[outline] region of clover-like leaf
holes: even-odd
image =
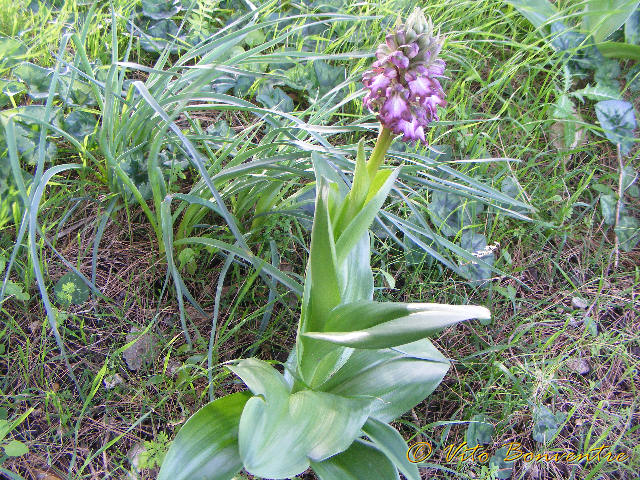
[[[633,133],[637,125],[633,104],[625,101],[617,100],[608,100],[599,102],[595,105],[597,117],[602,127],[607,138],[614,144],[619,144],[622,154],[627,154],[633,145]]]
[[[79,276],[73,272],[68,272],[56,283],[54,290],[57,301],[62,305],[77,305],[83,303],[88,299],[90,291],[89,288]]]

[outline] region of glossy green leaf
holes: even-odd
[[[640,1],[636,0],[587,0],[583,17],[583,28],[590,33],[597,42],[603,41],[624,24],[637,8]]]
[[[322,386],[322,390],[339,395],[352,396],[358,395],[378,399],[373,405],[372,417],[387,423],[400,416],[425,399],[443,379],[449,367],[448,361],[432,344],[427,338],[413,343],[383,350],[355,350],[346,363]]]
[[[638,8],[629,17],[626,21],[624,26],[625,40],[626,44],[640,45],[640,8]]]
[[[294,109],[293,99],[278,87],[275,87],[271,85],[263,85],[255,99],[267,108],[285,112],[292,112]]]
[[[208,480],[229,480],[242,468],[242,462],[239,455],[237,435],[240,417],[246,403],[250,396],[248,392],[239,392],[220,398],[206,405],[195,414],[183,425],[167,453],[158,476],[156,480],[191,480],[195,478],[202,478]]]
[[[320,480],[370,480],[375,478],[377,480],[398,480],[399,478],[396,468],[384,453],[369,443],[357,439],[348,450],[323,462],[310,464],[312,468]]]
[[[288,478],[306,470],[311,461],[321,461],[348,448],[359,433],[368,416],[371,399],[347,398],[323,392],[304,390],[289,395],[286,380],[274,368],[264,362],[254,359],[246,359],[229,368],[242,378],[255,395],[247,402],[240,421],[238,438],[240,455],[246,470],[251,474],[269,478]]]
[[[304,332],[305,336],[353,348],[376,349],[391,347],[410,343],[438,332],[443,329],[465,320],[473,318],[484,319],[490,318],[490,313],[485,307],[473,306],[417,303],[409,304],[386,302],[364,301],[340,306],[331,312],[323,332]]]
[[[175,15],[181,10],[180,0],[142,0],[142,10],[144,15],[150,18],[158,20],[170,18]]]
[[[53,70],[44,68],[29,62],[24,62],[14,68],[13,73],[17,77],[29,87],[29,95],[36,100],[41,100],[46,98],[49,94],[49,89],[53,72]]]
[[[495,429],[486,416],[482,414],[472,416],[465,435],[468,448],[473,448],[477,445],[485,445],[491,443],[492,437],[495,433]]]
[[[83,303],[88,299],[90,291],[89,287],[84,282],[80,277],[73,272],[69,272],[59,279],[54,288],[57,301],[62,305],[78,305]]]
[[[615,225],[615,215],[617,204],[617,200],[616,195],[612,194],[600,195],[600,207],[602,215],[604,220],[607,225]]]
[[[421,478],[417,465],[409,461],[407,457],[408,445],[399,433],[399,432],[389,425],[373,418],[370,418],[363,427],[363,431],[375,445],[375,446],[387,456],[404,476],[408,480],[420,480]]]
[[[14,439],[10,441],[6,444],[3,447],[5,454],[9,457],[15,457],[24,455],[29,453],[29,448],[24,443]]]
[[[506,2],[518,10],[536,29],[546,24],[550,18],[557,14],[558,12],[555,6],[547,0],[506,0]]]
[[[631,103],[619,100],[608,100],[599,102],[595,106],[597,117],[602,127],[607,138],[614,144],[619,144],[623,155],[629,152],[634,143],[634,131],[637,125],[634,107]]]
[[[64,119],[64,129],[75,138],[81,142],[83,141],[85,137],[91,135],[97,127],[97,119],[92,113],[78,110],[74,110]]]
[[[9,37],[0,36],[0,67],[4,68],[13,66],[21,61],[21,59],[25,57],[27,53],[27,49],[23,42]]]
[[[604,57],[611,58],[628,59],[640,61],[640,45],[634,45],[621,42],[604,42],[597,44],[597,47]]]
[[[378,175],[371,186],[369,194],[370,198],[366,198],[366,203],[349,224],[345,227],[344,231],[337,240],[336,245],[337,260],[338,266],[344,262],[351,251],[360,241],[363,236],[367,234],[368,230],[383,204],[386,199],[389,192],[393,186],[400,171],[399,167],[392,172],[388,170],[379,172]],[[379,186],[375,185],[377,181]]]
[[[562,412],[558,412],[554,415],[545,405],[535,406],[533,416],[534,424],[532,434],[535,441],[542,443],[548,443],[557,434],[566,417],[566,414]]]
[[[618,224],[615,229],[621,249],[626,252],[633,250],[640,240],[640,224],[637,218],[627,215],[621,217]]]

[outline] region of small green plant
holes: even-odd
[[[13,421],[10,421],[5,418],[0,418],[0,442],[1,452],[7,457],[15,457],[25,455],[30,452],[28,446],[22,442],[13,438],[7,436],[20,425],[30,414],[35,409],[32,407]],[[0,454],[0,465],[3,461],[3,457]]]
[[[181,429],[167,453],[158,478],[176,480],[198,477],[213,480],[231,479],[242,469],[255,476],[267,478],[292,478],[311,467],[320,479],[368,478],[395,479],[400,471],[409,480],[419,480],[418,468],[406,458],[407,443],[389,423],[419,403],[435,389],[449,369],[449,362],[426,337],[466,319],[491,317],[485,307],[421,303],[378,302],[373,300],[373,275],[370,263],[370,228],[402,169],[380,169],[395,132],[408,140],[424,140],[424,129],[436,115],[435,104],[443,101],[436,77],[442,74],[444,63],[436,57],[441,44],[421,11],[417,8],[404,25],[398,25],[394,40],[378,48],[385,51],[364,78],[370,93],[368,107],[379,111],[382,128],[371,156],[366,162],[363,141],[358,146],[355,172],[351,188],[319,153],[313,155],[316,184],[315,213],[296,344],[281,372],[271,363],[252,358],[229,362],[226,367],[243,381],[250,391],[234,393],[212,401],[191,417]],[[375,85],[386,84],[388,95]],[[409,71],[415,72],[416,81],[405,75]]]

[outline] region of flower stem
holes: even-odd
[[[372,181],[384,160],[385,155],[392,142],[394,137],[390,129],[383,126],[377,139],[376,144],[367,164],[367,171]]]

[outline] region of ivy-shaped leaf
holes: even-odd
[[[46,98],[49,94],[49,89],[53,72],[53,70],[41,67],[29,62],[25,62],[15,67],[13,71],[14,75],[27,85],[29,90],[29,95],[35,100],[41,100]]]
[[[532,435],[535,441],[546,444],[549,441],[558,433],[566,417],[566,415],[562,412],[558,412],[554,415],[545,405],[535,406],[533,417],[534,422]]]
[[[637,245],[640,240],[640,224],[637,218],[630,216],[622,216],[620,219],[615,231],[618,237],[620,247],[624,252],[629,252]]]
[[[483,445],[491,443],[492,437],[495,432],[495,428],[486,416],[482,414],[479,414],[472,417],[466,432],[466,440],[468,448],[473,448],[477,445]]]
[[[491,267],[495,261],[495,256],[493,252],[486,249],[487,245],[487,241],[485,235],[474,233],[468,230],[462,233],[461,242],[461,247],[476,256],[489,266],[478,263],[472,263],[462,266],[461,270],[470,281],[474,284],[481,283],[491,278],[492,271]]]
[[[628,102],[619,100],[608,100],[599,102],[595,106],[597,117],[602,127],[607,138],[614,144],[620,144],[622,154],[627,154],[633,145],[633,132],[636,127],[636,120],[634,108],[632,104]]]
[[[178,13],[181,9],[181,5],[179,0],[142,0],[142,11],[144,15],[152,19],[157,20],[167,19],[172,17]]]
[[[489,462],[490,466],[497,468],[497,472],[496,477],[502,480],[510,478],[512,474],[514,462],[505,460],[508,456],[509,447],[505,446],[497,450],[494,455],[490,458]]]
[[[345,75],[345,69],[340,66],[332,66],[322,60],[316,60],[313,65],[319,87],[320,87],[320,94],[323,95],[332,89],[341,82],[344,81]]]
[[[0,36],[0,68],[7,68],[20,63],[27,53],[27,49],[23,42],[9,37]]]
[[[21,82],[3,79],[0,79],[0,108],[9,105],[17,104],[19,103],[23,93],[27,91],[25,85]]]
[[[259,94],[256,96],[256,100],[267,108],[272,109],[279,110],[286,113],[293,111],[294,107],[293,100],[282,89],[268,85],[264,85],[260,90]]]
[[[97,123],[96,117],[92,114],[85,111],[75,110],[66,117],[64,121],[64,127],[65,131],[81,142],[83,141],[85,137],[91,135],[95,130]]]

